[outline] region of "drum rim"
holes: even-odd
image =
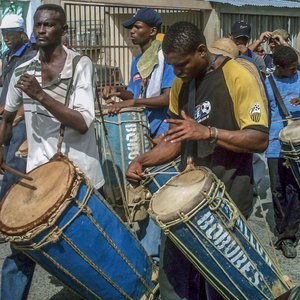
[[[146,107],[129,107],[127,108],[121,108],[121,109],[118,114],[122,113],[131,112],[144,112],[146,109]],[[106,105],[102,105],[101,108],[101,112],[98,108],[95,111],[96,118],[100,117],[102,112],[103,117],[108,115],[108,106]]]
[[[216,177],[212,171],[208,168],[204,167],[195,167],[193,168],[187,169],[181,173],[173,177],[167,181],[165,185],[154,194],[151,200],[149,209],[149,213],[152,218],[158,222],[166,225],[170,224],[174,225],[182,221],[182,218],[178,214],[179,210],[173,211],[167,214],[161,215],[153,211],[153,203],[160,193],[167,188],[168,184],[170,184],[179,177],[184,174],[188,173],[192,171],[201,171],[206,174],[205,182],[203,188],[197,195],[197,196],[191,199],[180,208],[185,208],[181,212],[186,215],[190,215],[190,212],[198,206],[196,205],[203,204],[205,197],[201,192],[205,192],[209,195]]]
[[[296,120],[286,126],[285,126],[280,130],[279,135],[279,139],[283,144],[290,145],[291,143],[295,146],[300,144],[300,138],[297,138],[293,140],[289,134],[288,133],[291,129],[296,128],[300,126],[300,120]]]
[[[46,165],[51,164],[55,162],[62,162],[66,164],[71,172],[72,172],[70,178],[70,182],[69,186],[64,195],[59,198],[44,214],[35,220],[22,226],[16,227],[12,227],[8,226],[2,222],[1,217],[0,218],[0,232],[9,237],[19,236],[23,236],[32,230],[46,224],[49,225],[45,229],[53,225],[48,222],[50,218],[56,214],[55,220],[62,214],[64,210],[59,209],[65,201],[69,198],[74,187],[74,183],[76,180],[76,168],[72,162],[67,159],[60,159],[56,160],[50,161],[45,164],[39,166],[35,168],[28,173],[28,177],[33,172],[41,168]],[[9,193],[8,192],[3,199],[0,208],[1,213],[2,208]],[[23,181],[23,179],[21,179],[11,187],[9,191],[13,189],[13,187]]]

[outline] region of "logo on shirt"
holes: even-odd
[[[142,79],[139,73],[138,73],[134,75],[133,78],[133,82],[135,82]]]
[[[249,114],[252,121],[257,122],[259,122],[261,117],[261,108],[259,103],[255,103],[253,107],[249,110]]]
[[[199,105],[198,105],[195,107],[194,118],[198,123],[200,123],[209,118],[209,114],[211,110],[211,103],[208,101],[206,101]]]

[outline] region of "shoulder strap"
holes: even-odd
[[[288,111],[284,103],[281,95],[277,87],[272,74],[268,77],[268,78],[272,88],[273,92],[275,96],[276,101],[280,110],[280,111],[285,118],[290,119],[291,117],[291,116]]]
[[[70,98],[73,85],[73,81],[76,68],[78,63],[82,57],[81,55],[78,55],[74,57],[72,61],[72,76],[69,81],[67,88],[67,91],[65,101],[65,106],[69,107]],[[59,133],[59,135],[57,147],[57,153],[61,153],[61,149],[64,137],[65,127],[66,126],[62,123],[61,122]]]

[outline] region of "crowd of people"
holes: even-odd
[[[246,220],[253,210],[253,186],[255,182],[253,178],[253,154],[265,152],[269,171],[276,226],[275,230],[276,246],[288,258],[295,258],[300,218],[300,187],[290,169],[286,167],[279,139],[279,132],[287,125],[286,116],[281,110],[278,100],[278,90],[289,116],[296,120],[299,114],[300,94],[299,52],[291,46],[289,33],[282,29],[264,32],[250,45],[251,25],[243,21],[235,22],[228,37],[207,45],[202,31],[190,22],[178,22],[170,26],[161,43],[157,38],[162,22],[161,15],[151,8],[142,8],[122,25],[129,30],[132,43],[140,47],[141,53],[132,60],[130,79],[127,88],[105,86],[101,96],[109,104],[109,114],[118,114],[123,107],[146,107],[150,126],[150,136],[155,147],[133,160],[126,173],[128,181],[135,187],[145,178],[144,169],[169,162],[180,156],[181,160],[180,169],[184,170],[190,157],[194,165],[208,167],[225,184],[226,190]],[[0,129],[1,162],[23,173],[27,172],[49,161],[56,153],[61,123],[64,127],[64,140],[61,151],[69,157],[90,179],[94,187],[102,194],[104,182],[93,124],[95,117],[95,87],[93,62],[86,56],[80,58],[74,71],[73,59],[80,54],[64,46],[64,38],[68,30],[65,12],[59,5],[47,4],[39,7],[34,14],[34,33],[28,41],[24,40],[24,19],[13,14],[3,18],[0,27],[4,41],[8,49],[2,56],[0,111],[2,118]],[[222,299],[221,295],[209,284],[193,265],[161,230],[150,217],[139,223],[140,231],[138,237],[147,252],[159,267],[160,296],[162,300],[191,299]],[[11,247],[12,253],[3,263],[1,281],[1,299],[27,299],[35,263],[21,252]],[[17,176],[4,172],[0,195],[1,200],[12,185],[18,180]],[[16,157],[16,152],[26,138],[29,146],[27,160]],[[70,80],[72,80],[72,90],[68,105],[65,104]],[[268,44],[271,52],[266,54],[265,44]],[[115,97],[120,98],[119,102],[114,101]]]

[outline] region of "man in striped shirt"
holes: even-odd
[[[95,116],[94,107],[94,78],[93,65],[89,58],[83,56],[79,61],[73,73],[73,59],[78,54],[62,46],[61,39],[67,30],[65,13],[61,6],[50,4],[40,6],[34,14],[34,32],[39,50],[38,54],[34,58],[18,67],[13,74],[9,88],[2,122],[0,126],[0,146],[4,141],[10,130],[12,122],[19,106],[24,103],[26,127],[29,150],[27,162],[27,172],[49,161],[57,151],[58,140],[61,123],[65,128],[64,137],[61,152],[67,156],[90,178],[91,182],[96,189],[102,188],[104,182],[97,149],[94,129],[92,125]],[[1,299],[10,299],[19,300],[27,298],[35,264],[20,252],[13,250],[13,254],[5,259],[2,270],[2,276]],[[68,86],[73,76],[73,81],[68,105],[65,104]]]

